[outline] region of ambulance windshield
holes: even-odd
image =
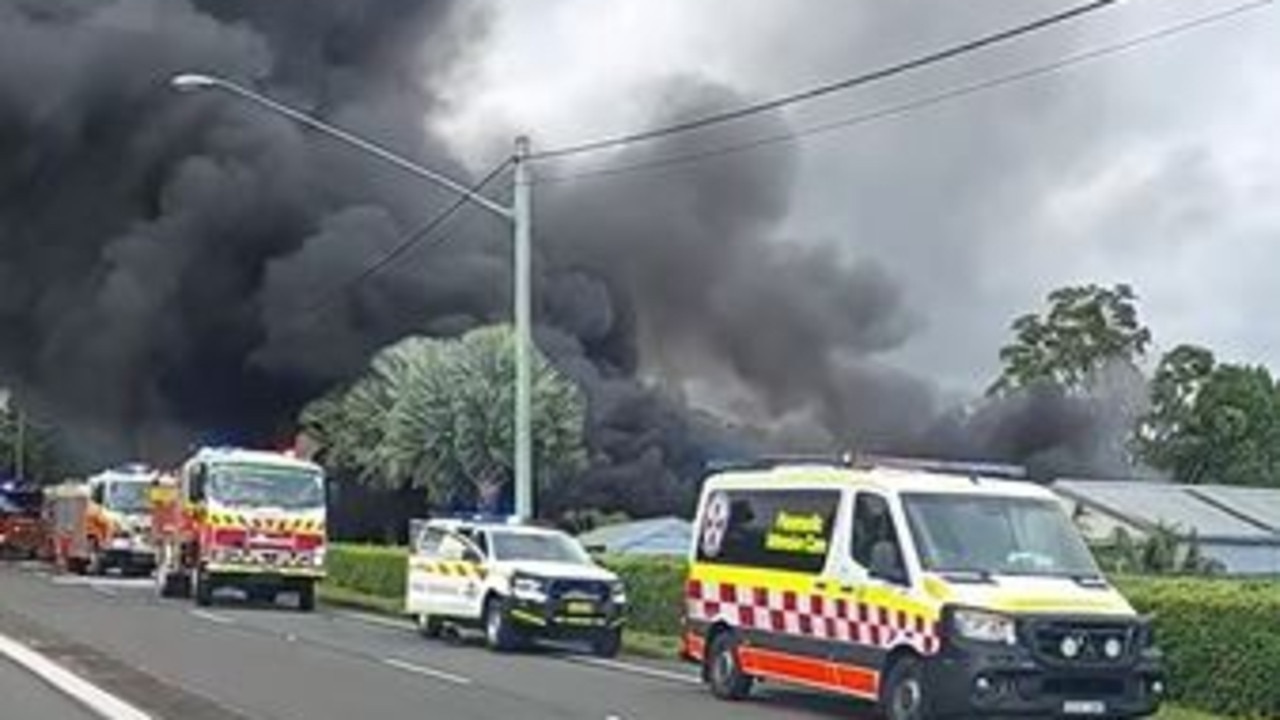
[[[322,478],[318,473],[300,468],[242,464],[214,466],[208,485],[208,494],[211,499],[224,506],[239,508],[278,508],[290,510],[314,509],[323,507],[325,498]]]
[[[1086,545],[1060,505],[1051,500],[993,496],[918,493],[903,495],[903,506],[925,570],[937,572],[1018,575],[1034,575],[1094,578],[1100,573]]]
[[[106,507],[116,512],[128,515],[148,513],[150,509],[148,499],[149,484],[145,482],[114,481],[107,484],[106,497]]]
[[[577,542],[566,536],[550,533],[537,533],[503,532],[492,532],[493,556],[498,561],[548,562],[578,564],[587,564],[591,562],[589,556]]]

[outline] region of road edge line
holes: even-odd
[[[472,679],[463,676],[397,658],[382,658],[382,664],[407,672],[462,686],[472,685]]]
[[[701,685],[703,681],[697,676],[691,673],[684,673],[623,661],[587,656],[565,655],[561,657],[569,663],[596,667],[649,678],[692,685]]]
[[[33,649],[0,633],[0,655],[7,658],[20,668],[33,674],[57,691],[65,695],[105,720],[155,720],[152,716],[86,680]]]

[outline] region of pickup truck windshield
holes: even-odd
[[[224,506],[240,508],[265,508],[272,507],[295,510],[320,508],[324,506],[324,491],[321,475],[304,469],[240,464],[215,466],[212,470],[207,493],[211,499]]]
[[[1053,500],[977,495],[912,493],[903,496],[904,509],[925,570],[936,572],[968,572],[987,574],[1095,577],[1099,572],[1090,552],[1063,509]]]
[[[553,562],[579,564],[590,564],[590,558],[578,543],[569,537],[554,534],[502,532],[493,532],[492,536],[493,556],[498,561]]]

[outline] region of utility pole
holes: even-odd
[[[217,90],[251,103],[357,149],[461,196],[510,223],[513,229],[514,273],[514,319],[516,378],[514,473],[516,515],[523,520],[532,519],[534,511],[535,483],[532,455],[532,331],[531,230],[532,224],[530,146],[528,137],[516,138],[513,158],[514,182],[512,207],[503,206],[457,180],[425,167],[376,142],[366,139],[227,79],[206,74],[186,73],[173,76],[170,80],[172,86],[181,91]]]
[[[25,468],[25,454],[24,450],[25,442],[25,419],[23,409],[19,405],[16,409],[16,424],[15,463],[14,461],[15,473],[15,480],[21,481],[25,480],[24,476]]]
[[[513,205],[515,281],[514,314],[516,379],[514,480],[515,484],[515,512],[520,519],[532,519],[534,515],[534,484],[532,464],[532,390],[531,352],[532,344],[531,313],[532,309],[531,236],[532,215],[531,198],[531,179],[529,169],[529,139],[522,136],[515,140]]]

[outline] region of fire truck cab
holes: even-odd
[[[325,576],[326,506],[324,473],[318,465],[285,454],[232,448],[204,448],[186,461],[177,475],[158,480],[151,494],[160,560],[156,583],[162,597],[194,596],[197,605],[211,605],[219,588],[236,588],[253,600],[274,602],[279,594],[297,594],[300,609],[310,611],[315,605],[315,585]]]

